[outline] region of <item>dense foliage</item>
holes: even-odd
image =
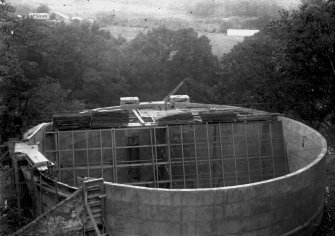
[[[271,23],[262,32],[238,45],[231,52],[223,57],[221,63],[222,67],[220,84],[219,89],[224,98],[231,101],[257,103],[266,103],[265,108],[294,115],[317,128],[323,123],[334,123],[335,99],[335,72],[334,68],[335,60],[335,1],[317,0],[305,0],[299,10],[291,12],[282,11],[280,19]]]
[[[161,99],[182,80],[188,77],[206,83],[214,81],[218,67],[218,58],[212,55],[208,39],[204,36],[200,37],[193,29],[170,30],[163,27],[151,30],[144,34],[140,34],[134,39],[128,42],[122,38],[115,38],[107,31],[101,30],[97,24],[81,23],[64,24],[27,19],[23,20],[13,18],[14,9],[10,7],[9,11],[2,11],[0,16],[9,18],[1,25],[2,33],[5,37],[1,37],[1,63],[0,72],[1,80],[0,87],[4,118],[2,124],[4,136],[8,137],[13,136],[12,129],[13,117],[19,115],[23,120],[25,125],[29,126],[46,119],[50,120],[50,114],[56,111],[69,110],[75,110],[94,107],[117,105],[121,96],[139,96],[141,100]]]
[[[334,123],[335,91],[334,49],[335,17],[334,1],[318,0],[305,0],[297,11],[290,12],[282,11],[278,20],[274,21],[258,34],[245,40],[234,47],[232,51],[218,60],[212,53],[209,41],[205,36],[200,36],[191,28],[173,30],[163,27],[155,28],[139,35],[130,41],[115,37],[95,24],[81,23],[64,24],[30,20],[21,20],[14,17],[14,8],[7,4],[2,4],[0,8],[1,31],[0,50],[0,68],[1,112],[6,119],[1,119],[2,134],[7,137],[12,136],[14,114],[20,116],[26,126],[30,126],[42,120],[49,119],[52,112],[66,110],[76,110],[100,106],[118,105],[120,96],[139,96],[141,101],[161,99],[182,80],[189,77],[198,82],[213,86],[220,101],[231,104],[259,104],[258,108],[290,114],[316,127],[323,123]]]

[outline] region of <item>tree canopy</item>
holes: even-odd
[[[270,103],[275,110],[296,116],[314,126],[319,127],[321,123],[334,117],[335,99],[335,73],[334,66],[335,60],[334,41],[335,27],[335,2],[323,0],[305,0],[298,10],[292,12],[282,11],[278,20],[274,21],[258,34],[236,46],[231,53],[224,55],[221,61],[222,68],[221,73],[221,80],[219,88],[223,94],[232,88],[235,88],[225,98],[240,102]]]
[[[6,113],[9,117],[18,112],[27,127],[46,119],[51,119],[50,114],[56,111],[69,110],[74,110],[104,106],[118,105],[120,96],[139,96],[141,100],[159,100],[165,97],[167,93],[185,78],[190,77],[200,82],[206,83],[215,81],[218,64],[218,60],[211,52],[211,47],[207,38],[199,35],[192,29],[171,30],[164,27],[156,28],[140,34],[132,40],[128,41],[122,38],[114,38],[108,31],[102,30],[98,25],[86,23],[72,24],[57,23],[27,19],[16,19],[11,17],[16,9],[9,7],[1,12],[1,19],[5,19],[5,24],[1,25],[1,32],[5,37],[1,38],[2,56],[0,60],[0,89],[2,93],[1,101]],[[9,127],[4,120],[4,127]]]
[[[192,28],[173,30],[163,27],[155,28],[139,34],[132,40],[128,41],[120,37],[116,38],[98,25],[85,23],[69,24],[14,18],[15,9],[8,4],[0,4],[0,49],[0,75],[1,105],[3,112],[9,115],[18,112],[27,127],[41,120],[50,119],[50,114],[57,111],[118,105],[120,96],[139,96],[141,101],[162,99],[171,90],[185,78],[191,78],[198,82],[212,86],[218,99],[223,103],[234,104],[256,103],[259,108],[277,112],[282,112],[299,118],[316,127],[323,122],[334,122],[335,94],[334,46],[335,22],[335,1],[317,0],[305,0],[297,11],[281,11],[279,19],[273,21],[253,37],[249,37],[234,47],[230,53],[224,55],[220,60],[212,54],[209,39],[200,35]],[[4,120],[1,127],[11,127]]]

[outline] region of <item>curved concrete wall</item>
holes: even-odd
[[[112,235],[294,235],[306,235],[306,231],[313,222],[318,222],[322,214],[324,193],[324,179],[326,143],[323,137],[311,128],[291,119],[280,117],[283,122],[286,145],[291,173],[285,176],[257,183],[230,187],[207,189],[181,190],[171,189],[154,189],[109,183],[105,183],[106,195],[106,210],[107,224]]]

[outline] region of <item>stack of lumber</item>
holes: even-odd
[[[275,114],[255,114],[251,115],[239,114],[238,112],[237,119],[239,121],[265,121],[269,120],[273,121],[277,120],[277,115]]]
[[[211,110],[207,111],[199,112],[199,116],[200,116],[203,122],[235,122],[237,119],[237,114],[233,111],[212,110]]]
[[[90,127],[93,128],[101,128],[118,127],[125,123],[129,123],[129,114],[128,110],[124,110],[119,109],[115,110],[101,110],[93,111],[92,116],[92,122]]]
[[[184,124],[193,122],[194,118],[194,115],[189,111],[175,110],[171,110],[173,111],[164,111],[157,113],[157,121],[159,125],[167,125],[180,124]]]
[[[88,128],[90,124],[91,120],[91,113],[89,112],[75,113],[64,112],[62,113],[55,113],[53,116],[53,126],[55,129],[62,130],[77,129]]]

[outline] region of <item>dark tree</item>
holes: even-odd
[[[222,76],[218,88],[228,103],[255,103],[268,103],[272,105],[271,110],[275,110],[293,115],[318,128],[321,123],[333,120],[335,104],[335,72],[334,68],[335,60],[335,2],[323,0],[310,0],[303,2],[299,10],[291,12],[282,11],[279,19],[273,22],[257,35],[243,42],[235,47],[232,52],[224,56],[221,62],[222,66]]]
[[[40,6],[36,8],[36,13],[50,13],[50,9],[48,5],[46,4],[40,4]]]

